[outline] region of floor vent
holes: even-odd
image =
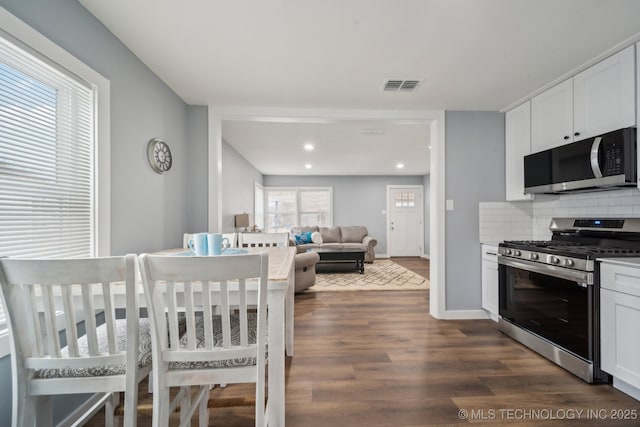
[[[422,80],[412,80],[390,79],[386,79],[383,86],[382,90],[390,92],[412,92],[416,90],[418,86],[422,83]]]

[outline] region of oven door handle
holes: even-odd
[[[508,266],[532,272],[551,276],[576,282],[581,285],[593,285],[593,273],[565,268],[523,260],[517,260],[499,255],[498,258],[498,263],[502,265]]]

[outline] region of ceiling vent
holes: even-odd
[[[412,92],[416,90],[418,86],[422,83],[423,79],[416,80],[386,79],[383,86],[382,90],[389,92]]]

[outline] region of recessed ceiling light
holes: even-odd
[[[400,169],[404,168],[404,164],[402,163],[398,163],[396,166],[396,168]]]
[[[307,151],[312,151],[314,149],[314,145],[310,143],[306,143],[305,145],[304,143],[304,149]]]
[[[310,164],[306,164],[304,165],[306,169],[311,169],[312,167],[312,165]]]

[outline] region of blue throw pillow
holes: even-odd
[[[310,243],[312,242],[311,236],[312,232],[305,232],[298,234],[294,235],[296,245]]]

